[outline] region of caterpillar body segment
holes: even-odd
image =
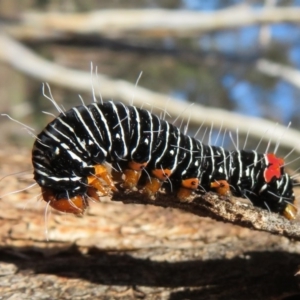
[[[60,115],[46,126],[38,136],[34,144],[32,155],[32,161],[34,169],[34,178],[41,187],[44,200],[49,202],[51,206],[61,211],[82,214],[87,206],[89,197],[98,200],[98,193],[104,195],[116,190],[112,177],[105,166],[106,161],[112,165],[112,174],[122,174],[124,178],[123,186],[128,189],[132,189],[138,185],[143,172],[147,173],[147,179],[142,188],[143,193],[152,198],[163,184],[168,182],[177,189],[178,198],[185,200],[194,190],[201,189],[205,191],[214,190],[220,194],[226,194],[231,193],[236,196],[247,198],[255,205],[281,214],[290,219],[294,219],[298,210],[293,206],[294,198],[292,180],[284,170],[284,160],[270,153],[260,154],[255,151],[228,151],[221,147],[207,145],[183,133],[175,126],[157,117],[146,110],[120,103],[108,102],[103,104],[95,103],[75,107]],[[120,176],[113,176],[120,182]]]

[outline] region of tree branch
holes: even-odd
[[[253,25],[283,22],[289,22],[300,23],[300,8],[294,7],[285,7],[267,8],[259,10],[253,10],[243,7],[219,10],[215,12],[195,12],[191,11],[158,9],[148,10],[129,9],[123,10],[104,10],[78,14],[52,13],[31,12],[23,13],[18,24],[13,25],[9,24],[3,27],[6,32],[20,39],[32,39],[61,38],[66,35],[73,34],[78,34],[82,35],[91,34],[97,34],[112,38],[135,36],[160,38],[166,36],[189,37],[217,30],[221,30]]]
[[[271,213],[266,210],[255,207],[250,204],[245,204],[245,199],[234,198],[219,196],[213,193],[206,193],[202,196],[196,195],[191,197],[188,202],[180,202],[175,195],[165,194],[160,192],[155,200],[151,200],[147,199],[138,192],[131,192],[127,193],[121,192],[119,193],[114,193],[112,200],[117,201],[121,201],[126,204],[130,203],[148,205],[153,205],[163,207],[169,207],[183,210],[202,217],[208,217],[220,221],[237,225],[251,229],[268,232],[274,234],[284,236],[291,239],[300,240],[300,227],[298,222],[292,222],[279,215],[280,214]]]
[[[204,107],[198,104],[193,104],[192,114],[188,108],[187,101],[178,101],[177,99],[143,88],[122,80],[112,79],[102,74],[98,74],[97,81],[95,87],[100,87],[100,91],[103,98],[108,99],[112,99],[130,104],[133,100],[135,106],[144,106],[148,104],[154,112],[160,115],[167,103],[167,111],[172,117],[179,116],[184,120],[188,120],[191,125],[198,126],[202,123],[210,127],[213,122],[215,127],[219,127],[223,126],[234,132],[238,127],[240,134],[246,135],[249,130],[249,124],[251,124],[251,135],[259,139],[262,138],[262,129],[271,129],[275,127],[273,122],[253,117],[243,116],[235,113],[220,109]],[[49,61],[39,56],[32,51],[8,36],[0,35],[0,60],[8,63],[18,70],[41,81],[43,81],[80,92],[91,92],[91,74],[87,72],[72,70]],[[264,139],[276,142],[281,135],[281,145],[290,148],[295,148],[296,151],[300,152],[300,135],[298,131],[292,129],[286,130],[286,127],[277,124],[276,130],[269,130],[268,135],[263,137]]]
[[[137,202],[133,195],[114,194],[115,201],[106,201],[102,203],[92,203],[85,216],[81,218],[70,215],[62,215],[53,211],[44,218],[46,205],[44,201],[38,202],[34,200],[41,189],[31,189],[0,199],[0,252],[1,296],[7,299],[90,299],[92,294],[94,299],[137,299],[212,299],[220,300],[225,299],[291,299],[299,294],[299,290],[298,267],[300,255],[299,244],[281,237],[226,224],[214,222],[208,218],[199,218],[195,213],[211,216],[211,209],[217,209],[225,216],[233,215],[230,210],[233,204],[224,198],[220,202],[214,194],[205,194],[206,200],[199,199],[199,203],[173,203],[182,209],[190,207],[194,213],[185,213],[177,209],[163,209],[153,205],[172,206],[173,199],[162,194],[148,205],[134,205],[119,203]],[[30,152],[21,148],[11,148],[7,146],[0,149],[0,177],[8,174],[30,169]],[[258,211],[252,214],[254,220],[261,218],[261,228],[267,220],[275,224],[268,224],[280,233],[288,228],[283,234],[294,231],[291,235],[297,239],[299,235],[297,228],[300,223],[290,223],[279,216]],[[0,179],[0,188],[1,194],[23,188],[32,182],[32,175],[24,176],[19,174]],[[238,204],[245,214],[243,220],[240,215],[236,215],[236,219],[243,221],[246,228],[249,217],[248,212],[253,208]],[[136,197],[141,203],[146,204],[139,193]],[[212,208],[223,204],[224,212],[217,208]],[[198,213],[196,206],[203,212]],[[44,233],[46,227],[48,232]]]
[[[260,72],[268,76],[280,78],[295,86],[295,87],[300,89],[300,71],[291,67],[287,66],[265,59],[259,59],[256,64],[256,69]]]

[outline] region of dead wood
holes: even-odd
[[[250,207],[231,199],[219,199],[212,193],[196,199],[191,203],[181,203],[172,197],[162,194],[154,201],[143,199],[139,192],[115,194],[113,200],[104,199],[102,203],[92,203],[84,217],[65,215],[52,211],[45,224],[44,215],[45,203],[32,198],[40,193],[37,187],[24,192],[1,198],[0,223],[0,267],[1,281],[0,292],[3,297],[16,297],[20,299],[91,299],[184,299],[285,299],[285,297],[299,295],[297,271],[300,258],[300,249],[297,242],[282,236],[251,230],[247,227],[269,231],[298,239],[298,222],[291,223],[276,215]],[[27,150],[9,148],[0,151],[1,176],[30,168],[30,155]],[[6,177],[0,181],[1,194],[28,186],[32,182],[31,173]],[[211,217],[228,222],[236,222],[239,226],[212,220]],[[142,203],[148,205],[137,205],[128,203]],[[49,232],[45,234],[45,227]]]
[[[68,13],[52,12],[48,13],[40,12],[23,12],[18,18],[18,22],[10,22],[2,25],[3,30],[15,37],[21,39],[43,39],[52,38],[61,39],[65,36],[73,34],[81,35],[94,34],[112,38],[124,38],[133,37],[160,38],[168,36],[181,37],[191,37],[212,31],[230,29],[245,26],[268,24],[283,22],[289,22],[300,23],[300,9],[296,7],[280,7],[266,8],[259,10],[246,7],[236,7],[212,12],[199,12],[184,10],[153,9],[149,10],[129,9],[119,9],[111,10],[107,9],[85,13]]]

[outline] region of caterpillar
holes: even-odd
[[[161,188],[164,183],[168,182],[177,187],[177,197],[182,200],[186,199],[195,191],[201,190],[208,191],[213,190],[220,194],[231,194],[248,199],[256,206],[281,214],[291,220],[296,218],[297,210],[293,204],[294,198],[292,178],[284,171],[284,160],[271,153],[260,154],[255,151],[238,150],[229,151],[221,147],[206,145],[200,141],[181,132],[179,128],[158,117],[147,110],[110,101],[105,103],[94,103],[87,105],[76,106],[65,112],[64,111],[44,128],[35,140],[32,152],[32,162],[34,170],[34,178],[42,190],[42,197],[52,207],[60,211],[77,214],[83,213],[87,206],[90,198],[99,199],[98,193],[105,194],[116,189],[113,178],[117,174],[124,174],[123,185],[125,189],[134,189],[139,183],[142,172],[149,174],[141,189],[147,197],[153,197]],[[112,165],[113,175],[108,172],[106,162]]]

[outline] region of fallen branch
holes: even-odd
[[[173,195],[160,193],[155,200],[151,200],[147,199],[138,192],[132,192],[128,193],[115,193],[111,199],[115,201],[121,201],[126,204],[130,203],[148,205],[153,205],[163,207],[169,207],[183,210],[202,217],[208,217],[222,222],[229,223],[247,228],[284,236],[299,241],[300,239],[300,223],[290,221],[278,214],[271,213],[266,210],[255,207],[244,203],[244,199],[235,198],[234,202],[228,197],[223,197],[213,193],[207,193],[202,196],[194,196],[187,202],[181,202]]]
[[[203,195],[193,195],[188,202],[180,202],[174,193],[159,192],[155,200],[146,199],[139,191],[124,192],[118,184],[119,191],[106,199],[100,198],[100,203],[92,203],[86,214],[80,219],[70,214],[62,215],[55,210],[45,223],[44,215],[46,203],[42,201],[37,202],[36,198],[40,193],[40,188],[34,188],[20,192],[1,198],[0,225],[1,225],[0,242],[0,247],[27,247],[31,246],[43,249],[52,247],[64,248],[74,244],[87,247],[97,247],[101,249],[129,249],[147,246],[153,247],[152,243],[156,243],[155,238],[163,240],[165,235],[173,235],[173,239],[181,239],[184,232],[189,232],[193,237],[193,246],[201,247],[201,239],[206,238],[207,233],[203,232],[203,228],[199,231],[199,226],[210,226],[211,222],[208,218],[258,231],[262,231],[286,237],[290,239],[300,240],[300,227],[299,218],[295,221],[289,221],[280,215],[269,212],[265,209],[254,207],[243,199],[237,198],[221,197],[214,193],[207,193]],[[1,177],[12,173],[16,174],[0,179],[0,195],[9,194],[14,191],[22,190],[33,183],[31,172],[26,175],[16,173],[30,168],[30,154],[23,149],[5,149],[0,150]],[[233,227],[218,224],[223,231],[222,235],[233,234],[226,231]],[[176,241],[168,240],[162,243],[167,247],[176,247]],[[46,242],[44,232],[47,227],[50,243]],[[299,189],[295,188],[295,196],[299,196]],[[163,210],[159,208],[173,208],[177,210]],[[177,209],[189,212],[189,214],[183,214]],[[237,232],[242,228],[236,227]],[[207,217],[204,219],[196,216]],[[139,235],[139,240],[135,239]]]
[[[111,38],[116,38],[134,36],[161,38],[166,36],[185,37],[190,37],[212,31],[230,29],[245,26],[285,22],[289,22],[300,23],[300,8],[294,7],[285,7],[267,8],[259,10],[246,7],[233,8],[225,9],[213,12],[200,12],[177,10],[156,9],[146,10],[130,9],[104,10],[78,14],[70,14],[55,12],[48,13],[34,12],[27,12],[22,14],[19,22],[11,25],[11,23],[3,27],[6,32],[20,39],[39,39],[56,38],[60,39],[71,34],[78,34],[82,35],[95,34]]]

